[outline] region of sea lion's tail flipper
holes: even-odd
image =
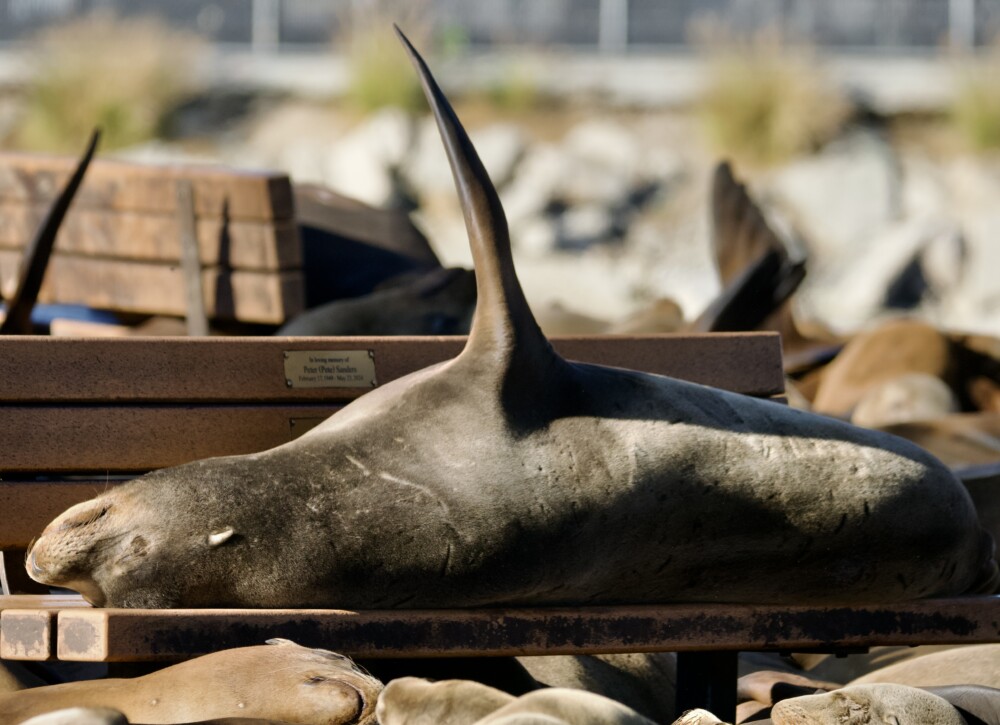
[[[805,261],[791,259],[784,244],[771,227],[743,184],[736,179],[728,162],[720,162],[713,175],[711,203],[712,240],[723,291],[689,328],[698,332],[756,330],[791,297],[805,276]]]
[[[37,299],[59,229],[67,211],[80,185],[96,149],[100,136],[99,130],[95,129],[92,134],[88,146],[71,177],[53,203],[33,239],[25,248],[17,287],[7,307],[5,318],[0,326],[0,334],[28,334],[31,330],[31,313]]]
[[[396,31],[419,75],[424,92],[438,125],[455,180],[470,240],[477,282],[477,305],[468,342],[458,361],[473,363],[484,375],[493,370],[501,376],[500,391],[516,384],[521,390],[529,386],[548,391],[560,377],[558,371],[563,361],[553,350],[534,319],[515,273],[507,224],[499,197],[466,132],[421,57],[397,26]]]

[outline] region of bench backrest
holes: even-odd
[[[23,548],[45,524],[69,505],[88,498],[123,477],[207,457],[257,452],[293,440],[366,391],[424,367],[456,356],[465,342],[459,337],[308,338],[132,338],[84,339],[0,336],[0,548]],[[567,359],[644,370],[764,398],[783,393],[780,342],[773,332],[695,336],[601,337],[555,338],[552,343]],[[18,511],[18,516],[3,516],[4,511]]]
[[[202,273],[202,284],[208,317],[265,323],[280,323],[304,309],[301,242],[294,218],[291,182],[285,174],[193,165],[164,166],[95,159],[61,229],[39,301],[83,304],[93,307],[148,314],[185,315],[185,283],[181,264],[182,214],[192,212]],[[76,158],[5,152],[0,155],[0,284],[6,290],[13,286],[25,240],[30,239],[44,211],[77,162]],[[178,198],[178,182],[191,182],[193,210],[184,211]]]

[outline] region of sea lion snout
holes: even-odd
[[[121,539],[121,535],[109,531],[109,513],[113,508],[113,503],[99,498],[75,505],[51,522],[29,549],[26,559],[26,569],[32,579],[42,584],[57,586],[69,586],[81,592],[91,603],[100,606],[105,598],[92,579],[96,548],[106,548]]]

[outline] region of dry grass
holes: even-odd
[[[151,19],[117,19],[100,13],[85,19],[46,30],[37,37],[33,48],[35,75],[27,94],[25,110],[14,134],[15,144],[25,149],[76,150],[94,126],[102,128],[102,148],[109,149],[125,146],[155,137],[160,130],[165,115],[195,87],[195,65],[203,45],[191,36],[174,31]]]
[[[350,76],[348,100],[363,111],[371,111],[388,106],[396,106],[409,111],[416,111],[425,108],[418,78],[391,27],[395,21],[418,50],[426,57],[429,53],[430,28],[425,20],[427,3],[422,0],[369,0],[369,2],[354,4],[346,27],[338,39],[338,44],[346,51]]]
[[[977,151],[1000,150],[1000,45],[996,45],[989,52],[978,58],[967,59],[958,65],[955,98],[949,113],[952,125],[965,146]]]
[[[705,51],[708,75],[705,94],[697,111],[709,141],[716,152],[751,165],[773,164],[818,147],[838,132],[849,114],[850,106],[843,94],[828,81],[813,53],[806,47],[790,47],[771,34],[761,34],[748,41],[740,42],[716,38],[701,45]]]

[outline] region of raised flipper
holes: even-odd
[[[464,215],[470,242],[476,275],[478,301],[468,342],[455,364],[475,366],[479,375],[496,377],[494,388],[503,395],[505,410],[512,417],[518,417],[519,402],[525,399],[523,393],[517,396],[504,395],[514,385],[521,391],[528,388],[558,396],[561,388],[570,380],[565,361],[555,353],[534,319],[515,273],[507,224],[498,194],[457,116],[435,81],[423,60],[397,26],[396,31],[413,63],[438,126],[452,170]],[[536,398],[531,404],[535,409],[543,402]]]
[[[752,330],[760,328],[795,292],[805,275],[805,262],[791,259],[783,243],[771,228],[743,184],[736,180],[728,163],[723,161],[716,167],[712,187],[712,240],[723,291],[691,326],[693,330],[704,332]],[[788,319],[778,322],[782,327],[792,322]]]
[[[17,287],[7,307],[5,318],[0,326],[0,334],[29,334],[31,330],[31,313],[37,299],[61,223],[80,185],[98,144],[101,132],[94,130],[86,150],[69,180],[53,203],[33,239],[25,248]]]

